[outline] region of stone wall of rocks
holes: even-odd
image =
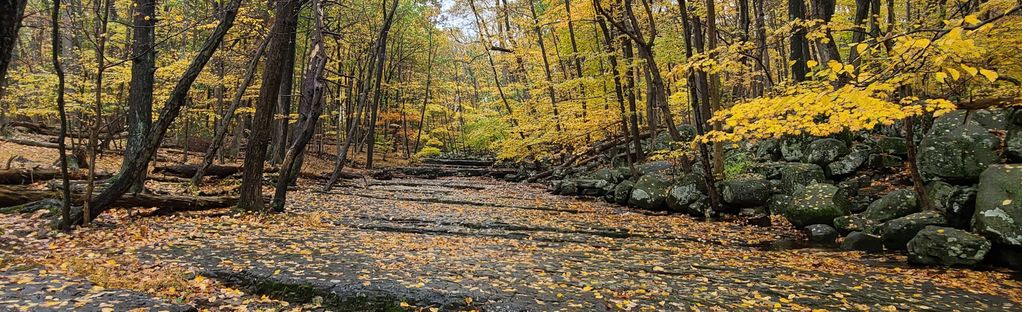
[[[601,197],[608,201],[640,209],[706,216],[718,213],[734,213],[754,224],[769,225],[771,214],[783,216],[795,227],[804,228],[810,240],[817,243],[839,244],[840,248],[873,252],[888,250],[907,250],[911,262],[922,264],[973,265],[987,260],[1017,268],[1022,266],[1022,110],[958,110],[936,118],[927,132],[917,135],[918,167],[926,182],[926,193],[934,205],[934,211],[923,211],[917,194],[912,189],[905,165],[908,144],[896,128],[824,138],[796,137],[781,140],[750,143],[727,152],[751,154],[755,161],[717,184],[725,209],[719,212],[707,211],[707,195],[699,168],[686,172],[666,161],[647,162],[637,166],[638,179],[632,179],[631,170],[617,162],[609,162],[610,166],[585,172],[567,173],[550,185],[551,191],[560,195]],[[653,148],[659,143],[655,140],[646,145]]]

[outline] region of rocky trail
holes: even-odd
[[[1022,301],[1022,288],[1017,277],[992,269],[927,268],[905,265],[904,254],[847,252],[824,246],[813,248],[775,248],[802,235],[776,217],[771,228],[726,221],[708,222],[681,215],[639,211],[599,201],[549,195],[538,185],[501,182],[484,178],[416,179],[354,181],[327,194],[312,192],[314,185],[304,185],[293,195],[286,214],[264,216],[232,215],[224,211],[158,216],[113,214],[98,225],[73,235],[5,231],[4,235],[50,236],[5,246],[5,269],[0,275],[0,305],[9,310],[123,310],[137,305],[162,310],[261,308],[345,311],[458,310],[515,311],[712,310],[818,309],[835,310],[1018,310]],[[169,276],[166,282],[140,289],[129,271],[121,281],[110,280],[122,270],[139,271],[154,276]],[[89,269],[79,261],[108,258],[103,270]],[[19,253],[48,259],[31,265],[19,261]],[[5,225],[26,221],[6,216]],[[166,289],[173,282],[182,284],[171,293]]]

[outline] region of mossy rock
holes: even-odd
[[[1011,246],[1022,246],[1022,164],[992,165],[984,171],[980,179],[976,199],[975,211],[973,217],[973,229],[978,233],[988,238],[996,244],[1003,244]]]
[[[834,185],[821,183],[816,183],[806,187],[793,196],[791,204],[783,207],[778,212],[791,223],[797,227],[803,227],[813,224],[832,224],[835,218],[849,214],[849,208],[850,204],[846,194]]]
[[[866,210],[860,215],[864,218],[877,223],[881,223],[890,220],[908,215],[919,211],[919,204],[915,193],[910,189],[897,189],[887,194],[870,204]]]

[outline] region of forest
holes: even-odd
[[[1022,0],[272,0],[0,0],[0,311],[788,311],[873,310],[1006,311],[1022,309],[1022,39]]]

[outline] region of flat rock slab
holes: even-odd
[[[728,222],[703,222],[683,216],[642,213],[606,203],[547,195],[540,186],[461,178],[449,180],[411,180],[383,185],[345,187],[329,194],[298,191],[289,196],[288,214],[252,225],[232,218],[196,219],[163,224],[170,233],[188,233],[138,251],[144,261],[172,262],[196,268],[201,273],[255,293],[266,293],[289,301],[322,303],[325,310],[350,311],[431,308],[442,310],[543,311],[679,310],[719,307],[728,310],[800,309],[951,310],[972,311],[1017,310],[1022,289],[1017,281],[977,282],[977,272],[964,269],[933,269],[907,266],[899,256],[866,256],[860,253],[817,249],[774,251],[759,247],[795,235],[791,229],[755,227]],[[430,192],[411,192],[409,185]]]
[[[137,292],[114,289],[106,289],[81,278],[73,278],[61,275],[46,273],[38,269],[19,270],[11,269],[0,272],[0,311],[168,311],[176,312],[195,311],[190,305],[175,304]]]

